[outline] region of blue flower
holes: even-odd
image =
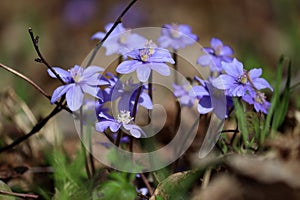
[[[161,36],[157,39],[159,43],[162,48],[166,48],[170,47],[176,50],[181,49],[179,48],[184,48],[188,45],[190,45],[194,43],[198,40],[198,37],[194,34],[192,34],[191,27],[187,25],[181,24],[165,24],[161,32]]]
[[[221,72],[222,70],[222,66],[221,62],[231,62],[232,60],[233,50],[228,46],[223,45],[222,41],[216,38],[212,38],[211,41],[211,47],[205,47],[204,49],[206,53],[198,58],[197,63],[201,65],[202,66],[209,66],[211,71],[213,72],[216,71]]]
[[[195,86],[193,86],[192,90],[199,101],[198,106],[198,112],[201,114],[206,114],[209,112],[214,111],[218,118],[223,119],[227,117],[228,117],[228,113],[229,109],[227,108],[231,108],[233,105],[232,97],[229,96],[224,94],[224,90],[223,92],[213,86],[211,80],[209,80],[205,81],[195,76],[195,80],[199,81],[201,85]]]
[[[182,84],[184,85],[179,85],[173,84],[174,91],[174,95],[179,99],[180,104],[184,106],[191,107],[193,106],[196,99],[196,98],[193,91],[191,89],[193,88],[186,82]]]
[[[270,104],[267,100],[266,102],[266,98],[265,94],[259,91],[251,90],[253,91],[250,91],[242,97],[242,101],[243,100],[249,104],[252,105],[254,105],[254,108],[256,112],[260,112],[260,111],[266,114],[268,113],[268,109],[270,108]]]
[[[262,69],[252,69],[249,71],[244,70],[243,68],[243,64],[236,59],[233,59],[233,62],[230,63],[222,62],[222,66],[224,70],[227,74],[221,74],[220,76],[213,80],[213,86],[219,89],[227,90],[228,94],[232,96],[235,96],[240,97],[245,95],[247,91],[254,89],[258,90],[266,88],[268,88],[272,91],[273,90],[269,83],[264,79],[262,78],[258,78],[260,77],[262,73]]]
[[[58,87],[54,91],[51,99],[51,103],[55,102],[62,96],[66,93],[66,98],[67,104],[70,110],[75,111],[81,107],[83,103],[84,93],[90,94],[90,95],[99,99],[103,99],[102,93],[98,85],[106,85],[107,82],[99,79],[99,72],[101,72],[105,69],[97,66],[90,66],[86,68],[83,68],[77,65],[74,66],[74,67],[67,71],[61,68],[55,67],[53,68],[66,84]],[[58,78],[49,70],[48,71],[49,75],[54,78]]]
[[[111,55],[115,53],[120,54],[126,57],[125,54],[132,50],[140,48],[142,48],[145,43],[146,43],[147,39],[138,34],[134,33],[133,33],[129,30],[125,29],[121,23],[116,26],[116,27],[108,38],[104,43],[103,45],[106,49],[106,55]],[[105,26],[105,29],[106,33],[100,32],[95,33],[91,38],[91,39],[95,39],[102,40],[106,34],[111,28],[113,25],[113,23],[110,23]]]
[[[119,112],[117,119],[115,119],[109,115],[105,113],[100,111],[99,116],[98,114],[99,120],[96,124],[96,130],[100,132],[104,132],[108,127],[112,132],[117,132],[119,129],[123,127],[125,131],[131,133],[129,134],[136,138],[140,138],[143,134],[144,136],[146,135],[144,131],[138,126],[132,123],[133,119],[130,114],[130,111],[129,111],[124,110]]]
[[[106,74],[111,77],[106,80],[110,83],[110,86],[106,88],[103,90],[103,94],[105,101],[114,101],[118,99],[119,99],[118,105],[118,109],[121,110],[132,110],[133,108],[137,93],[139,87],[143,87],[139,97],[138,104],[138,105],[142,106],[147,109],[152,109],[153,105],[150,96],[144,91],[148,89],[147,85],[142,85],[142,86],[138,83],[134,83],[132,78],[131,77],[127,80],[123,82],[120,80],[114,75],[110,73]]]
[[[165,62],[170,62],[168,63],[174,64],[175,62],[171,56],[170,52],[167,50],[162,48],[152,47],[145,47],[145,48],[133,50],[127,54],[133,60],[127,60],[118,65],[116,71],[121,74],[128,74],[132,72],[136,71],[138,80],[142,82],[147,82],[151,73],[151,70],[153,70],[164,76],[169,76],[170,74],[170,70],[168,66]]]

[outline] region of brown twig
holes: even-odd
[[[87,66],[90,66],[92,63],[97,53],[102,46],[103,44],[109,36],[117,26],[118,24],[122,22],[122,18],[137,1],[138,0],[132,0],[119,16],[115,21],[113,25],[110,29],[106,34],[103,39],[99,42],[97,44],[93,51],[91,56],[87,63]]]
[[[36,52],[39,57],[40,58],[35,59],[36,62],[39,62],[44,64],[58,79],[62,84],[66,84],[65,83],[62,78],[61,78],[59,74],[57,74],[55,70],[52,67],[46,60],[43,56],[40,50],[38,45],[39,39],[39,37],[37,36],[35,37],[31,27],[28,30],[33,44]]]
[[[0,194],[10,196],[12,196],[24,198],[32,198],[36,199],[40,196],[33,194],[18,193],[6,191],[0,190]]]
[[[62,107],[58,105],[52,110],[53,111],[49,114],[34,126],[31,131],[27,134],[19,138],[10,144],[2,148],[0,148],[0,153],[1,153],[8,150],[13,148],[14,147],[27,139],[36,133],[39,132],[50,119],[62,110]]]
[[[0,62],[0,67],[8,71],[24,80],[34,87],[36,89],[44,96],[49,99],[51,99],[51,96],[46,93],[46,92],[30,79],[24,75],[17,71],[1,63]]]
[[[149,192],[152,197],[154,191],[153,190],[147,179],[143,173],[140,173],[140,175]]]
[[[51,100],[51,96],[45,92],[45,91],[29,78],[28,77],[13,69],[1,63],[0,62],[0,67],[10,72],[20,78],[27,82],[40,92],[40,93],[48,99]],[[55,104],[61,106],[63,109],[72,114],[72,111],[67,107],[63,105],[59,104],[58,100],[56,103],[55,101]]]

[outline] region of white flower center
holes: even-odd
[[[119,114],[118,113],[118,117],[117,122],[120,123],[125,124],[129,124],[134,118],[130,116],[130,111],[125,110],[121,110]]]
[[[264,103],[266,98],[265,94],[261,92],[257,92],[255,99],[254,97],[255,102],[260,103],[258,104],[263,104]]]
[[[83,73],[83,69],[81,68],[77,69],[77,70],[73,68],[69,70],[71,71],[70,72],[72,79],[73,77],[74,82],[77,83],[79,82],[81,78]]]

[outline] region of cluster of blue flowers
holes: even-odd
[[[96,112],[98,120],[95,125],[96,131],[103,132],[109,129],[113,133],[117,133],[120,129],[137,138],[146,134],[139,126],[135,124],[135,115],[139,106],[143,107],[150,110],[153,107],[151,98],[148,94],[149,92],[148,83],[151,76],[152,70],[163,76],[170,76],[170,69],[167,63],[174,65],[175,61],[167,47],[176,51],[194,43],[198,40],[197,35],[193,34],[190,27],[186,25],[174,24],[168,24],[164,25],[160,37],[157,39],[158,45],[138,34],[124,28],[122,24],[119,24],[104,43],[103,45],[106,49],[106,55],[117,54],[124,59],[116,68],[116,72],[120,74],[130,74],[136,72],[136,76],[139,82],[135,83],[132,78],[123,82],[119,77],[109,72],[102,74],[104,69],[97,66],[89,66],[85,68],[76,65],[67,71],[57,67],[53,68],[65,83],[54,91],[52,96],[51,103],[55,102],[64,95],[68,106],[72,111],[76,111],[82,106],[85,92],[86,93],[96,98]],[[222,41],[214,37],[211,41],[211,47],[205,47],[203,55],[198,58],[197,63],[201,67],[209,67],[212,75],[208,80],[203,80],[198,77],[194,77],[194,83],[192,87],[188,83],[177,84],[173,83],[174,91],[174,95],[183,106],[192,107],[197,104],[199,113],[204,114],[213,111],[218,115],[218,109],[214,108],[211,99],[211,97],[221,91],[226,95],[226,106],[228,110],[233,107],[233,98],[237,97],[249,104],[253,105],[255,110],[259,112],[267,113],[270,104],[266,99],[265,94],[260,90],[268,88],[272,91],[272,88],[266,80],[260,77],[262,74],[262,69],[257,69],[245,70],[242,63],[233,57],[233,51],[229,46],[223,45]],[[105,107],[105,103],[118,100],[118,114],[116,118],[109,114],[109,110]],[[112,22],[105,27],[106,33],[102,32],[98,32],[92,36],[92,39],[102,40],[113,25]],[[58,78],[49,70],[48,72],[51,77]]]

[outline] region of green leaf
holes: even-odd
[[[109,176],[110,180],[107,181],[98,186],[93,193],[93,200],[107,200],[116,199],[129,200],[133,200],[136,198],[137,194],[133,181],[135,176],[135,174],[130,174],[118,172],[112,172]]]
[[[9,186],[8,185],[1,181],[0,182],[0,191],[8,192],[12,192]],[[0,195],[0,200],[15,200],[15,197],[7,195],[1,194]]]
[[[249,133],[247,124],[246,115],[241,104],[239,103],[238,99],[234,98],[234,106],[236,115],[238,122],[238,126],[241,132],[243,141],[246,147],[247,148],[249,144]]]
[[[279,104],[275,107],[277,108],[275,112],[274,113],[272,125],[272,129],[277,130],[282,124],[285,118],[288,108],[289,101],[290,97],[291,85],[290,87],[291,81],[291,62],[292,61],[288,60],[288,75],[287,79],[283,93],[282,97],[277,103]]]
[[[265,139],[267,136],[270,130],[271,125],[271,121],[273,117],[274,113],[278,107],[280,95],[280,89],[282,78],[283,66],[285,65],[287,58],[283,56],[282,55],[278,63],[276,77],[276,82],[272,98],[271,103],[270,109],[268,111],[268,115],[267,115],[264,128],[260,136],[260,144],[263,144]]]

